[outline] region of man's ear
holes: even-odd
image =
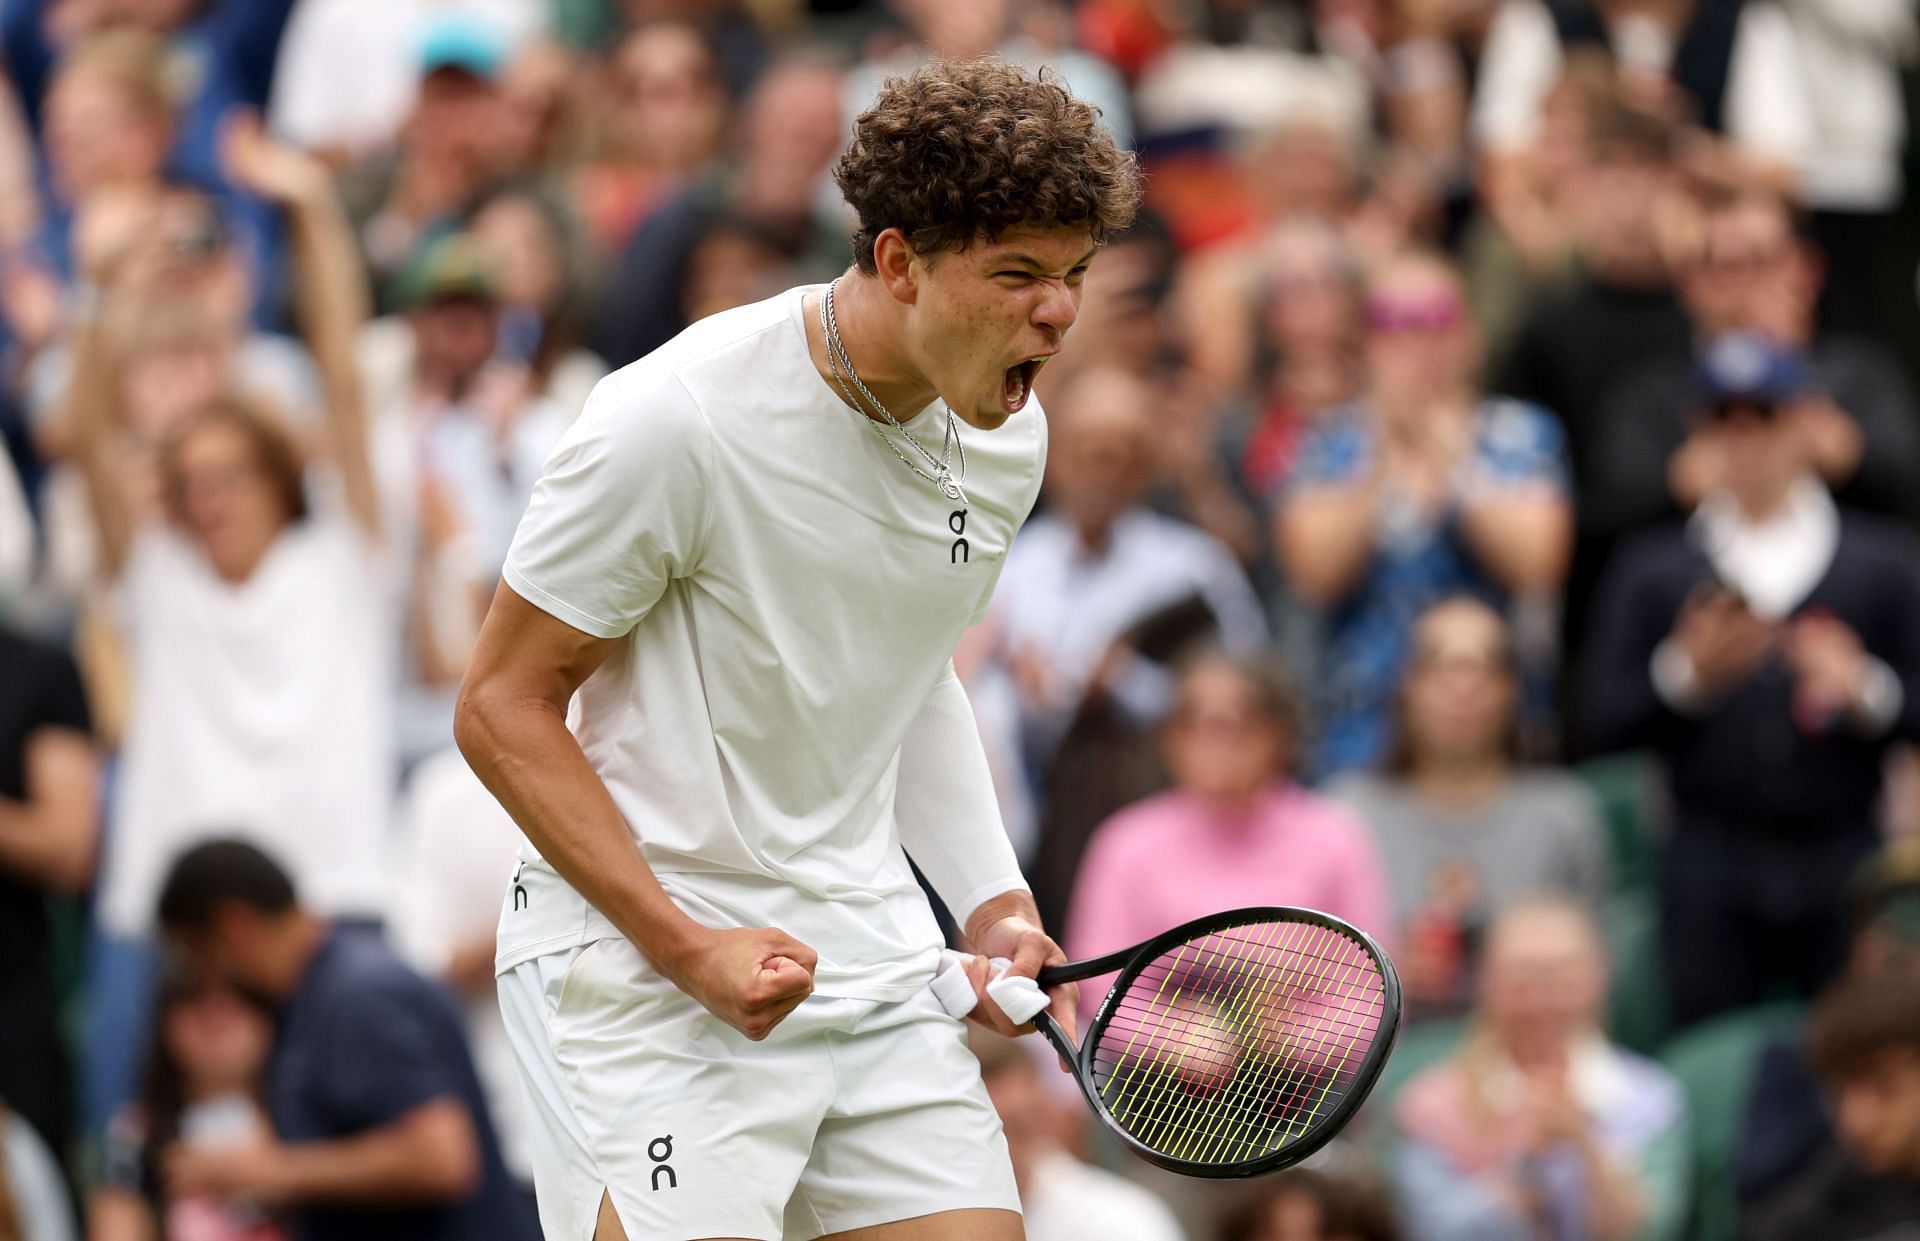
[[[893,298],[904,304],[915,304],[926,273],[926,260],[917,254],[903,232],[897,228],[888,228],[875,238],[874,253],[877,277]]]

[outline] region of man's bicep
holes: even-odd
[[[503,580],[497,589],[471,659],[463,692],[497,693],[516,698],[543,697],[563,707],[574,691],[603,663],[622,639],[584,631],[519,593],[511,584]]]

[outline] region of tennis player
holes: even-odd
[[[1032,382],[1076,318],[1084,275],[1102,237],[1130,222],[1139,192],[1135,163],[1058,83],[989,60],[937,63],[889,84],[859,122],[835,178],[858,218],[853,267],[836,281],[709,317],[600,384],[547,466],[517,535],[461,696],[456,733],[465,756],[529,838],[502,911],[497,962],[504,1018],[532,1099],[531,1138],[542,1223],[551,1241],[846,1237],[877,1241],[1013,1241],[1023,1235],[1007,1149],[961,1029],[929,990],[943,942],[906,859],[916,861],[980,955],[1006,957],[1021,976],[1065,958],[1041,926],[998,817],[983,750],[950,657],[963,628],[983,615],[1008,548],[1039,491],[1047,434]],[[985,960],[968,970],[990,1025],[1013,1027],[985,995]],[[1052,1012],[1071,1023],[1073,998],[1059,993]]]

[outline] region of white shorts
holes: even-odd
[[[547,1241],[590,1241],[603,1192],[609,1194],[631,1241],[692,1241],[706,1238],[801,1239],[959,1208],[1020,1209],[1005,1140],[958,1020],[947,1015],[929,991],[902,1003],[811,996],[759,1044],[748,1040],[657,974],[626,938],[616,937],[522,961],[498,979],[503,1018],[529,1094],[529,1136],[542,1228]]]

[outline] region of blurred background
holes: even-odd
[[[421,1223],[480,1190],[458,1177],[414,1204],[413,1231],[377,1233],[259,1170],[302,1141],[269,1091],[292,1019],[170,969],[154,924],[161,884],[180,852],[216,836],[251,840],[290,874],[303,908],[378,941],[459,1008],[463,1036],[429,1053],[481,1084],[448,1096],[529,1195],[516,1084],[492,999],[492,933],[518,834],[451,748],[452,695],[539,465],[594,383],[696,319],[844,269],[851,224],[826,173],[880,83],[935,53],[1051,66],[1143,159],[1147,208],[1090,270],[1080,322],[1040,382],[1053,439],[1044,496],[960,655],[1010,831],[1050,925],[1082,957],[1232,904],[1305,904],[1349,918],[1395,953],[1410,1006],[1399,1050],[1359,1123],[1305,1169],[1239,1187],[1176,1182],[1109,1150],[1034,1047],[975,1040],[1013,1147],[1033,1241],[1628,1241],[1854,1241],[1920,1236],[1920,412],[1920,215],[1909,207],[1917,19],[1912,0],[0,0],[0,1238],[13,1241],[531,1235]],[[377,1106],[331,1120],[335,1140],[390,1123]]]

